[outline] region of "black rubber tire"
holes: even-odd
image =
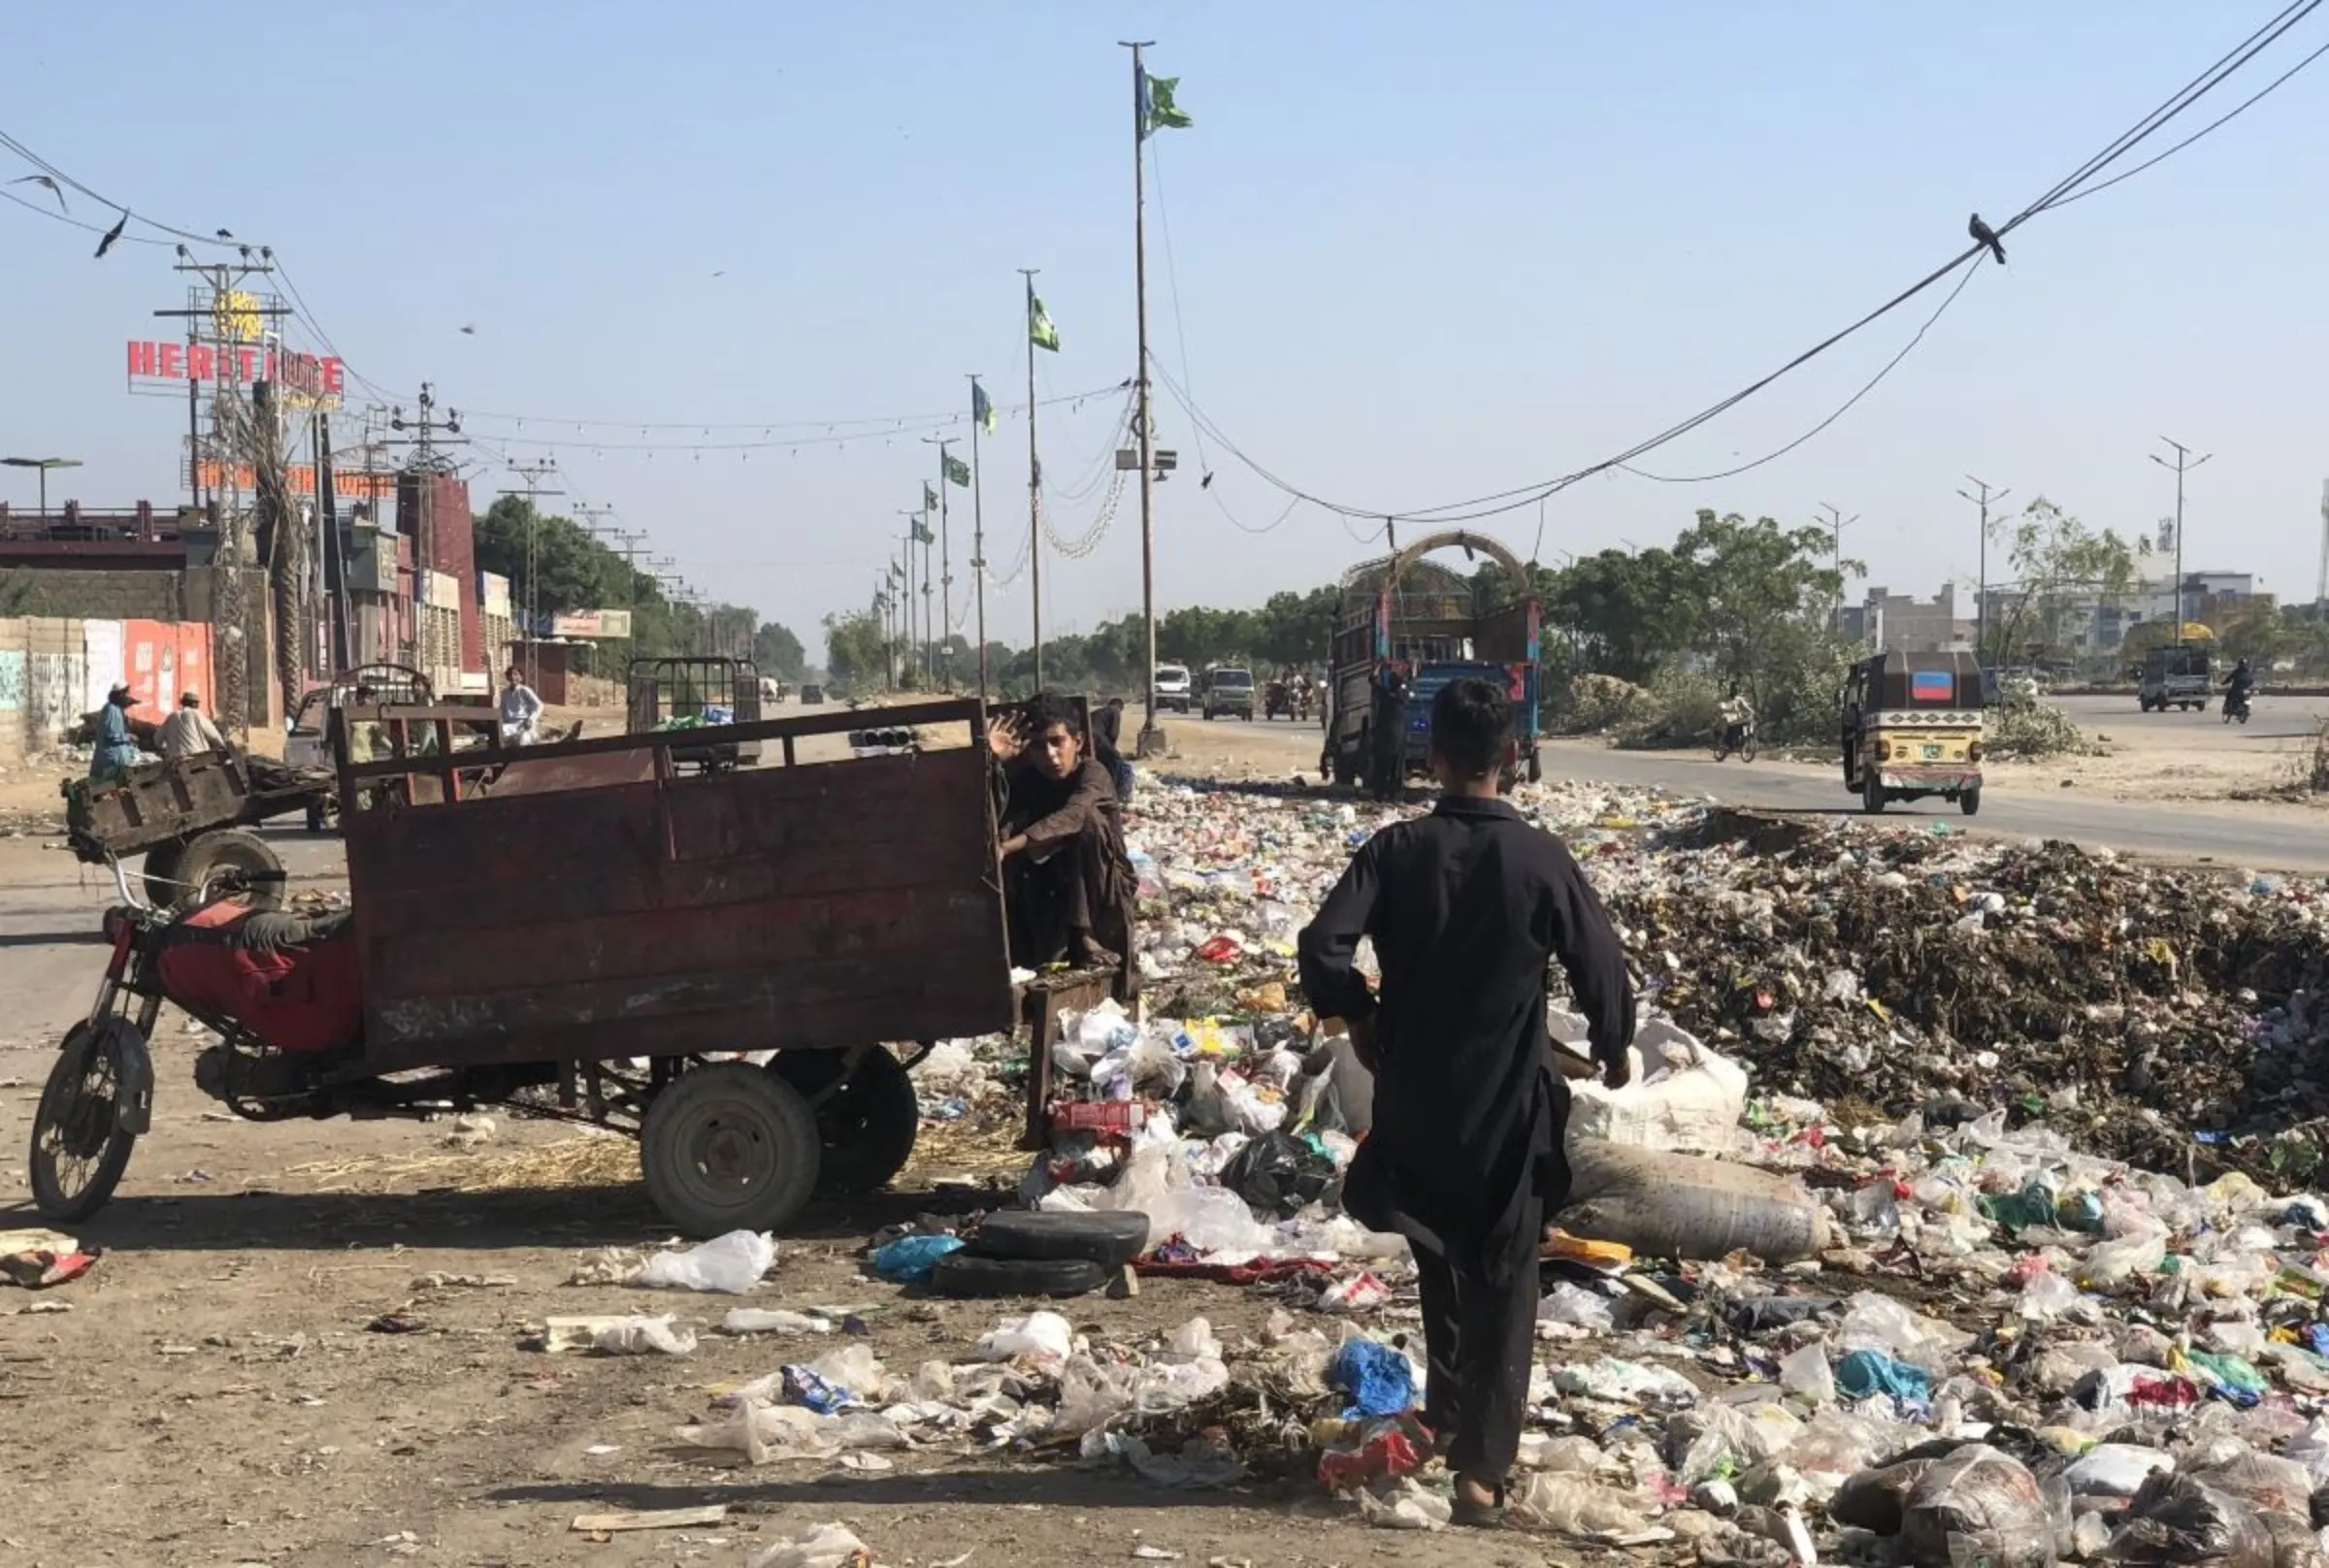
[[[1056,1213],[1037,1211],[1006,1211],[988,1216],[964,1249],[973,1257],[998,1259],[1037,1260],[1084,1260],[1113,1269],[1131,1262],[1146,1250],[1149,1228],[1148,1216],[1134,1212],[1113,1211]]]
[[[311,833],[319,834],[327,832],[327,815],[325,807],[321,801],[309,804],[305,814],[305,828]]]
[[[1878,773],[1871,769],[1864,777],[1862,796],[1862,808],[1865,813],[1872,815],[1882,814],[1886,807],[1888,797]]]
[[[187,846],[181,841],[173,841],[153,847],[146,854],[141,871],[145,897],[149,903],[161,908],[177,901],[180,892],[178,886],[178,867]]]
[[[1740,756],[1745,763],[1753,764],[1756,759],[1758,749],[1757,742],[1751,736],[1743,744],[1740,749]]]
[[[822,1151],[817,1192],[855,1195],[885,1188],[909,1161],[921,1125],[918,1098],[905,1065],[886,1048],[875,1047],[861,1059],[855,1071],[823,1102],[815,1098],[839,1077],[846,1053],[835,1050],[782,1051],[767,1067],[810,1100]]]
[[[254,873],[267,873],[271,879],[255,883],[232,901],[256,910],[279,909],[286,901],[287,887],[281,878],[282,863],[272,848],[251,833],[237,828],[205,833],[186,846],[173,872],[180,887],[174,897],[186,897],[188,889],[199,888],[210,874],[220,869],[234,868]]]
[[[1981,791],[1978,787],[1959,793],[1958,803],[1963,816],[1971,817],[1978,814],[1981,801]]]
[[[744,1062],[728,1062],[691,1067],[657,1094],[647,1109],[641,1128],[640,1163],[643,1182],[658,1210],[682,1231],[703,1238],[737,1229],[778,1230],[796,1217],[816,1188],[822,1159],[814,1116],[805,1098],[780,1076]]]
[[[45,1219],[57,1224],[73,1224],[89,1218],[110,1200],[129,1163],[138,1135],[118,1127],[116,1116],[124,1074],[117,1057],[109,1063],[114,1094],[102,1102],[87,1101],[83,1095],[90,1070],[92,1051],[107,1051],[106,1042],[84,1019],[70,1029],[45,1086],[34,1118],[27,1168],[35,1203]],[[85,1181],[73,1192],[64,1191],[52,1152],[44,1148],[44,1133],[53,1128],[63,1137],[69,1125],[76,1141],[94,1150],[97,1161]]]
[[[1533,784],[1542,782],[1543,770],[1541,755],[1532,751],[1526,759],[1525,771],[1527,782]]]
[[[1083,1295],[1105,1285],[1112,1271],[1089,1259],[1034,1259],[983,1258],[960,1250],[939,1259],[931,1276],[931,1289],[935,1294],[956,1298],[1016,1298],[1038,1297],[1064,1298]]]

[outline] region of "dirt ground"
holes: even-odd
[[[741,1468],[679,1449],[671,1437],[723,1389],[836,1345],[705,1336],[689,1357],[603,1358],[545,1355],[532,1344],[548,1315],[667,1309],[705,1326],[739,1300],[564,1284],[596,1248],[652,1248],[670,1236],[635,1184],[628,1143],[505,1116],[482,1144],[454,1148],[451,1123],[236,1123],[192,1086],[197,1036],[168,1014],[156,1033],[156,1116],[113,1204],[73,1232],[104,1255],[87,1277],[41,1293],[0,1287],[0,1495],[40,1502],[0,1510],[0,1562],[47,1568],[199,1568],[410,1563],[513,1568],[525,1565],[742,1564],[756,1548],[821,1521],[847,1522],[887,1565],[1131,1561],[1144,1546],[1189,1563],[1384,1564],[1410,1559],[1417,1542],[1362,1525],[1307,1485],[1180,1493],[1048,1458],[935,1447],[899,1454],[891,1472],[864,1474],[831,1462]],[[104,962],[95,931],[110,891],[41,832],[61,769],[42,768],[0,778],[0,1230],[38,1225],[23,1164],[38,1096],[63,1029],[86,1007]],[[986,1204],[978,1183],[1012,1180],[1024,1165],[1005,1132],[983,1138],[947,1128],[890,1194],[810,1213],[749,1305],[853,1307],[871,1328],[871,1349],[894,1370],[957,1356],[1025,1303],[924,1304],[861,1275],[854,1253],[882,1225]],[[1278,1303],[1254,1290],[1155,1281],[1133,1301],[1077,1300],[1066,1311],[1095,1340],[1137,1345],[1201,1314],[1231,1348]],[[1433,1560],[1465,1566],[1597,1561],[1543,1540],[1438,1536]],[[717,1526],[592,1537],[570,1528],[577,1514],[713,1504],[729,1509]],[[333,840],[284,836],[298,886],[339,882]]]

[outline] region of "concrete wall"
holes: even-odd
[[[66,734],[87,713],[102,705],[115,681],[127,681],[140,702],[139,716],[159,719],[183,690],[194,689],[209,699],[213,629],[200,623],[105,620],[65,617],[0,618],[0,765],[60,750]]]

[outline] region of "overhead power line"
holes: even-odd
[[[1197,426],[1259,476],[1281,492],[1347,518],[1368,521],[1411,521],[1436,526],[1474,520],[1516,510],[1601,473],[1627,469],[1637,459],[1690,433],[1875,323],[1989,251],[1987,243],[1976,243],[1865,314],[1734,393],[1624,450],[1568,474],[1493,493],[1427,507],[1404,509],[1352,505],[1317,494],[1292,482],[1245,451],[1166,375],[1156,372]],[[2175,120],[2316,10],[2324,0],[2296,0],[2010,219],[1994,227],[2001,240],[2036,216],[2143,171],[2192,145],[2249,106],[2246,103],[2146,163],[2099,183],[2095,178]],[[1866,395],[1905,355],[1906,349],[1817,427],[1780,450],[1726,473],[1744,472],[1792,449],[1832,423]],[[2303,59],[2263,90],[2271,91],[2329,50],[2327,46]],[[1908,345],[1912,348],[1954,299],[1953,293]]]

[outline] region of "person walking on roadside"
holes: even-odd
[[[1577,864],[1557,838],[1526,822],[1499,794],[1516,759],[1510,698],[1492,684],[1467,677],[1442,688],[1431,704],[1429,764],[1443,794],[1432,814],[1383,829],[1360,849],[1297,943],[1301,988],[1319,1017],[1344,1019],[1359,1053],[1376,1072],[1373,1126],[1345,1177],[1344,1209],[1372,1229],[1404,1235],[1417,1259],[1428,1369],[1425,1421],[1456,1478],[1455,1521],[1472,1527],[1497,1526],[1526,1408],[1537,1303],[1539,1243],[1548,1219],[1566,1198],[1570,1177],[1562,1146],[1569,1093],[1555,1065],[1547,1027],[1547,964],[1558,958],[1567,974],[1606,1084],[1626,1082],[1634,998],[1622,944]],[[1354,966],[1360,938],[1370,937],[1382,970],[1379,997]]]

